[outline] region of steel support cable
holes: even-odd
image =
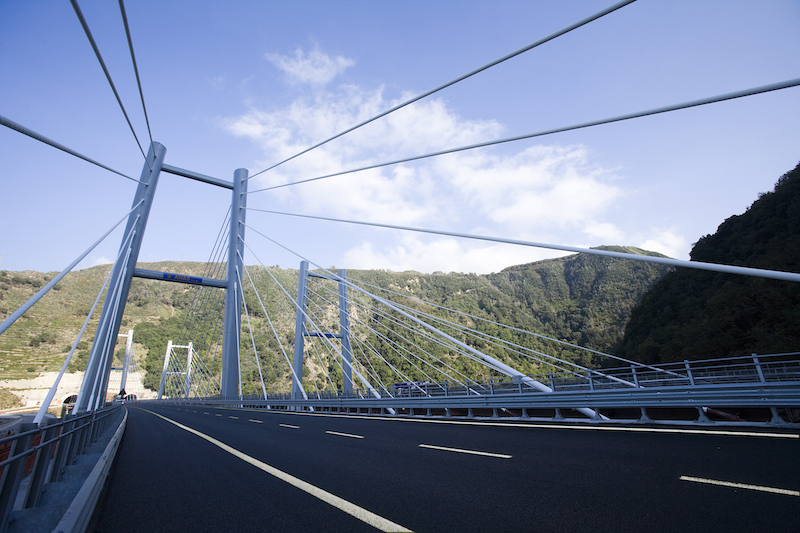
[[[370,352],[374,354],[377,358],[389,367],[395,374],[397,376],[401,378],[406,382],[412,381],[409,376],[405,375],[401,370],[397,368],[384,358],[380,353],[372,344],[367,338],[363,339],[355,339],[356,343],[359,345],[359,349],[363,352],[361,345],[365,343],[368,347]]]
[[[271,365],[272,370],[266,380],[266,383],[272,383],[272,379],[276,372],[281,367],[282,363],[280,358],[272,358]],[[269,346],[269,332],[265,330],[259,338],[259,343],[262,347],[262,354],[265,349],[272,351],[274,349]],[[270,326],[274,333],[271,337],[276,337],[276,342],[281,350],[283,349],[281,345],[278,336],[277,330],[281,329],[282,324],[274,322],[275,326]],[[279,307],[275,314],[279,317],[285,302],[283,298],[279,300]]]
[[[289,360],[283,345],[280,340],[279,335],[265,307],[257,290],[254,282],[246,266],[244,268],[253,289],[259,301],[265,316],[267,319],[274,336],[277,342],[286,362],[288,365],[292,375],[297,379],[297,375],[295,370],[289,362]],[[280,285],[276,278],[273,275],[273,280],[279,285]],[[241,254],[237,253],[241,259]]]
[[[359,319],[354,319],[381,339],[388,343],[394,350],[399,355],[406,360],[426,376],[429,380],[434,381],[427,373],[420,369],[402,355],[401,350],[409,354],[432,368],[437,372],[443,375],[450,380],[457,381],[444,371],[432,365],[430,362],[426,361],[418,355],[374,329]],[[421,352],[467,379],[470,379],[460,372],[445,363],[411,340],[401,335],[401,338],[413,346],[419,349]],[[411,329],[406,325],[379,311],[375,308],[377,312],[394,323],[422,336],[425,337],[423,333]],[[445,346],[451,350],[451,346]]]
[[[412,328],[391,316],[380,311],[375,307],[377,313],[397,325],[428,340],[438,343],[436,338],[423,330],[421,331],[412,329]],[[423,348],[418,344],[405,337],[401,336],[401,338],[437,362],[445,366],[454,372],[469,380],[470,378],[452,367]],[[451,380],[457,381],[454,377],[439,369],[404,347],[398,345],[398,347],[415,357],[446,377]],[[446,348],[454,351],[458,354],[465,355],[469,358],[475,357],[464,353],[450,345],[442,343],[440,345]],[[485,366],[486,362],[479,359],[472,359]],[[386,341],[396,344],[392,340],[387,338]],[[491,367],[494,371],[499,371],[498,369]],[[369,328],[365,323],[364,326]],[[373,332],[378,333],[370,328]]]
[[[358,346],[359,350],[364,357],[371,370],[370,375],[374,377],[374,378],[380,385],[385,391],[386,385],[381,379],[379,374],[372,364],[368,357],[359,344]],[[351,338],[351,343],[354,342],[359,343],[359,340],[353,341]]]
[[[350,365],[351,370],[356,373],[359,378],[362,382],[371,392],[375,397],[380,398],[380,396],[363,376],[355,369]],[[284,291],[287,297],[289,297],[295,305],[298,310],[308,319],[308,316],[303,309],[301,309],[297,301],[289,296],[288,292],[286,292],[280,284],[279,285]],[[247,248],[265,269],[267,268],[263,264],[258,258],[255,253],[249,245],[240,237],[240,239],[244,244]],[[330,343],[333,350],[344,360],[344,358],[339,350],[338,350]],[[300,389],[304,396],[304,399],[307,399],[301,385]],[[248,226],[242,222],[243,225]],[[336,277],[338,280],[339,278],[337,275]]]
[[[247,307],[241,275],[237,266],[235,269],[239,283],[239,288],[246,317],[250,336],[254,352],[254,354],[260,378],[264,399],[267,399],[266,389],[264,385],[263,375],[261,367],[254,337]],[[254,284],[253,289],[257,292]]]
[[[141,145],[115,86],[108,70],[102,58],[101,54],[78,4],[77,0],[70,0],[76,14],[93,49],[103,71],[120,107],[146,163],[152,172],[152,168]]]
[[[61,369],[52,386],[42,403],[42,404],[33,421],[34,424],[40,425],[57,391],[58,386],[72,359],[74,353],[85,331],[88,326],[96,308],[111,278],[113,268],[110,268],[107,276],[99,291],[97,296],[69,352],[66,357]],[[116,260],[118,261],[124,248],[122,246]],[[135,232],[132,227],[130,235],[132,236]]]
[[[6,331],[13,323],[35,304],[57,283],[65,276],[93,250],[113,231],[124,221],[142,204],[143,200],[136,203],[130,211],[116,223],[93,244],[57,275],[32,297],[4,320],[0,325],[0,335]]]
[[[551,388],[534,380],[511,367],[490,357],[426,323],[399,309],[390,302],[375,295],[370,295],[370,297],[403,315],[425,328],[440,334],[444,337],[476,356],[498,367],[501,373],[518,378],[529,387],[545,392],[552,392]],[[246,224],[242,223],[246,227],[250,228],[254,232],[300,258],[309,262],[335,280],[345,284],[358,292],[367,293],[364,290],[297,253],[257,230]],[[586,416],[593,417],[597,416],[596,412],[590,409],[578,408],[577,410]]]
[[[420,361],[425,363],[436,371],[441,373],[450,379],[453,379],[442,371],[434,367],[409,350],[403,347],[385,335],[374,330],[372,330],[379,339],[381,339],[389,345],[403,360],[407,362],[420,373],[426,377],[429,382],[436,383],[442,390],[446,390],[442,386],[422,369],[402,353],[405,352],[415,357]]]
[[[464,327],[456,328],[461,333],[468,332],[474,338],[484,341],[508,351],[550,366],[563,372],[573,374],[577,376],[580,375],[576,371],[561,367],[552,362],[554,361],[573,366],[581,370],[611,379],[627,385],[635,387],[635,385],[622,379],[607,375],[595,370],[590,369],[569,361],[563,360],[545,353],[515,344],[469,328]],[[454,328],[455,325],[447,321],[442,320],[432,315],[426,315],[431,319],[437,323],[449,326]],[[519,350],[524,350],[543,357],[540,358]]]
[[[313,310],[309,308],[309,304],[320,310],[326,316],[325,310],[316,302],[307,297],[306,304],[306,311],[308,314],[309,320],[314,324],[319,324],[316,331],[307,333],[319,333],[325,336],[334,336],[336,335],[330,328],[324,327],[325,316],[321,317]],[[307,287],[307,293],[316,294],[313,290]],[[308,340],[313,344],[314,337],[310,335]],[[329,352],[327,355],[335,357],[334,353]],[[340,363],[340,367],[344,373],[344,369]]]
[[[378,382],[382,386],[385,391],[386,389],[386,385],[380,377],[380,374],[370,361],[369,357],[362,347],[362,340],[354,335],[351,339],[351,343],[354,343],[358,349],[364,357],[370,367]],[[390,369],[396,373],[398,372],[392,365],[385,362]],[[366,341],[366,335],[365,338]]]
[[[110,366],[113,359],[113,346],[110,334],[106,336],[103,344],[98,351],[92,350],[95,356],[96,372],[88,396],[87,407],[91,410],[96,410],[99,406],[99,399],[100,395],[98,389],[106,379],[106,372],[110,372]],[[129,234],[124,238],[115,262],[111,269],[112,272],[117,265],[121,265],[120,271],[121,275],[120,279],[125,279],[129,264],[136,225],[141,214],[138,214],[131,227]],[[106,302],[110,299],[112,312],[104,320],[102,313],[95,332],[111,329],[112,324],[117,323],[117,314],[123,286],[121,282],[106,294]],[[82,405],[81,399],[82,387],[75,405]],[[110,360],[104,361],[102,357],[103,353],[109,353]],[[87,362],[87,370],[92,360],[91,356]],[[113,343],[118,342],[115,336]],[[105,398],[105,390],[102,397]]]
[[[110,362],[109,360],[104,361],[98,356],[97,369],[92,386],[92,390],[87,405],[91,411],[96,411],[100,406],[101,399],[105,402],[105,390],[101,390],[106,379],[106,374],[109,370]],[[103,327],[109,327],[117,322],[118,312],[124,283],[118,283],[114,290],[112,297],[112,310],[109,319]],[[106,335],[102,349],[96,354],[99,355],[109,352],[109,358],[113,361],[113,348],[111,335]],[[123,279],[128,270],[131,252],[131,243],[129,242],[124,258],[123,268],[121,270],[122,275],[120,279]],[[80,399],[77,400],[76,406],[81,404]],[[113,343],[117,342],[117,338],[113,338]],[[100,324],[98,324],[98,331],[100,328]]]
[[[193,338],[194,333],[194,321],[196,317],[197,306],[204,304],[211,293],[207,291],[208,287],[196,287],[195,294],[193,300],[188,312],[185,317],[181,330],[182,332],[181,343],[186,344],[189,338]],[[215,254],[222,250],[222,243],[220,237],[227,226],[227,214],[211,252],[209,259],[204,268],[203,277],[216,277],[213,275],[209,276],[209,269],[214,268],[213,263],[219,256]]]
[[[258,292],[256,290],[256,295],[263,312],[266,317],[281,348],[282,353],[292,375],[300,390],[304,400],[307,400],[307,396],[302,386],[302,381],[297,375],[290,361],[275,329]],[[246,273],[255,291],[255,285],[250,274],[248,269],[244,266],[245,273]],[[267,270],[270,275],[278,286],[285,291],[285,290],[282,286],[272,274],[272,273]],[[243,264],[243,258],[237,249],[237,254],[242,262]],[[259,263],[266,269],[259,259]],[[254,253],[253,255],[258,260]],[[246,242],[244,246],[247,246]],[[251,249],[251,253],[253,253]]]
[[[358,336],[354,336],[351,340],[359,345],[359,350],[364,353],[362,345],[366,345],[371,353],[375,356],[398,376],[407,380],[408,377],[404,374],[383,356],[377,348],[370,342],[368,334],[362,332],[363,338],[359,338]],[[376,332],[369,326],[359,319],[355,319],[357,322],[362,324],[364,329],[368,332],[374,334],[376,342],[381,340]]]
[[[368,359],[367,360],[369,367],[368,369],[360,359],[358,362],[365,374],[367,374],[374,382],[378,383],[381,389],[386,389],[385,385],[381,379]],[[353,353],[353,359],[356,360],[355,353]],[[359,350],[363,356],[364,355],[363,351]]]
[[[85,161],[125,178],[138,183],[142,183],[141,181],[111,168],[88,157],[38,133],[6,117],[0,115],[0,124],[39,141],[50,146],[58,149]]]
[[[216,331],[220,324],[220,305],[222,298],[222,293],[210,287],[200,287],[197,296],[189,314],[185,319],[182,337],[184,339],[182,343],[187,344],[189,339],[194,339],[199,331],[205,332],[201,339],[202,344],[201,349],[208,342],[210,350],[212,342],[209,342],[209,333],[212,339]],[[219,247],[216,247],[216,257],[213,250],[211,260],[216,259],[217,268],[219,268],[219,261],[221,254],[224,254],[227,248],[223,240],[219,240]],[[208,323],[215,312],[217,316],[213,324],[213,328],[208,328]],[[223,224],[223,231],[228,225],[227,220]],[[199,307],[194,304],[199,302]],[[218,272],[214,271],[215,276]],[[198,314],[200,323],[198,323]]]
[[[473,355],[458,348],[444,342],[439,339],[438,336],[423,330],[415,330],[395,318],[380,311],[375,311],[384,317],[396,324],[440,346],[453,351],[458,355],[462,355],[480,364],[496,371],[501,372],[500,370],[486,361],[476,357]],[[424,352],[428,355],[432,355],[427,352]],[[417,346],[422,350],[425,351],[421,347]],[[450,368],[454,371],[459,372],[454,369]]]
[[[538,338],[606,357],[635,366],[641,367],[660,372],[665,370],[647,364],[633,361],[614,355],[584,347],[571,343],[504,324],[474,315],[422,300],[418,298],[393,291],[359,280],[351,280],[351,281],[374,288],[399,296],[438,308],[447,311],[473,319],[489,323],[509,330],[518,332],[533,336]]]
[[[360,283],[363,285],[393,294],[446,311],[476,320],[478,320],[510,330],[527,334],[542,339],[589,352],[598,355],[611,358],[618,358],[616,356],[557,339],[504,324],[481,317],[436,304],[408,295],[404,294],[359,280],[350,280],[356,283]],[[621,360],[625,362],[630,362],[623,359]]]
[[[382,391],[386,389],[385,388],[382,383],[380,379],[370,373],[370,370],[356,357],[355,353],[351,353],[353,363],[360,368],[361,372],[371,378],[374,382],[379,383],[379,387]],[[356,389],[359,395],[359,397],[363,399],[363,394],[361,394],[361,389]]]
[[[324,312],[324,310],[317,303],[310,299],[307,299],[306,304],[306,316],[311,324],[323,324],[324,320],[320,319],[318,315],[308,308],[308,304],[311,303]],[[330,376],[324,368],[324,364],[315,343],[311,342],[310,344],[320,362],[324,372],[332,387],[335,391],[335,387]],[[341,362],[337,360],[335,350],[329,350],[328,356],[333,358],[333,361],[338,364],[343,376],[345,375],[344,368]],[[334,335],[334,333],[329,329],[326,331],[321,331],[321,328],[317,327],[320,333]],[[312,294],[316,294],[314,290],[306,288],[312,292]],[[351,380],[351,385],[355,386],[355,383]]]
[[[635,1],[636,0],[624,0],[615,4],[566,27],[513,52],[469,72],[431,90],[421,94],[350,128],[334,136],[300,152],[282,161],[252,175],[248,179],[252,178],[279,166],[325,144],[404,107],[418,101],[505,61],[530,50],[613,12]]]
[[[368,339],[368,335],[364,335],[363,339],[358,338],[358,336],[353,336],[351,340],[355,342],[362,353],[369,362],[369,359],[361,346],[366,344],[370,352],[374,354],[377,358],[391,369],[395,374],[395,375],[400,377],[406,381],[410,381],[410,378],[384,358]],[[356,318],[355,321],[362,323],[367,330],[372,331],[372,329],[367,325],[363,323],[360,319]],[[376,334],[376,340],[378,340]]]
[[[564,372],[571,373],[577,376],[577,372],[556,365],[551,361],[556,361],[560,363],[575,367],[585,372],[589,372],[596,376],[604,377],[628,386],[637,387],[635,384],[612,375],[601,372],[597,370],[587,368],[572,362],[526,347],[519,345],[467,327],[403,305],[398,303],[397,305],[406,310],[423,316],[440,324],[448,326],[462,333],[467,333],[474,338],[482,340],[494,345],[525,357],[556,368]],[[524,350],[540,356],[546,359],[541,359],[519,350]]]
[[[302,180],[272,186],[247,192],[250,194],[326,179],[339,176],[434,157],[527,139],[617,122],[715,103],[793,87],[800,85],[800,78],[701,99],[603,119],[516,136],[473,144],[391,161]]]
[[[206,327],[210,317],[219,307],[220,296],[219,291],[216,291],[209,287],[198,287],[196,301],[199,305],[194,305],[184,319],[184,327],[182,331],[180,344],[186,345],[191,341],[196,344],[201,352],[205,350],[210,331],[213,339],[213,332],[218,327],[219,315],[214,321],[213,328]],[[199,332],[205,332],[205,335],[198,335]]]
[[[315,343],[311,343],[312,348],[314,351],[314,353],[319,361],[321,370],[327,379],[331,386],[331,390],[336,389],[331,379],[329,374],[326,369],[318,350],[315,345]],[[314,385],[317,392],[319,398],[319,388],[317,384],[316,376],[311,372],[311,376],[314,382]]]
[[[800,282],[800,273],[769,270],[750,267],[744,267],[695,261],[687,261],[661,257],[640,255],[613,251],[551,244],[470,234],[376,223],[372,223],[308,215],[303,215],[260,209],[248,208],[248,210],[290,216],[384,228],[424,233],[523,246],[542,248],[625,259],[719,272],[774,279],[786,281]]]
[[[208,330],[205,326],[207,321],[207,313],[209,301],[217,300],[214,304],[215,309],[219,302],[220,292],[212,290],[210,287],[198,287],[195,293],[195,297],[188,313],[186,314],[182,328],[181,344],[187,344],[189,339],[193,339],[196,333],[195,322],[199,313],[202,313],[203,319],[202,331],[207,332],[203,339],[203,347],[208,338]],[[229,224],[227,215],[211,253],[209,260],[204,269],[204,276],[209,273],[209,268],[214,268],[210,277],[216,277],[219,262],[220,254],[224,253],[224,242],[220,237]]]
[[[489,342],[499,347],[544,363],[546,362],[514,348],[531,352],[542,357],[552,359],[561,363],[573,366],[583,371],[598,372],[572,362],[560,359],[554,356],[498,338],[488,334],[444,319],[403,305],[398,303],[397,305],[409,312],[416,313],[440,324],[456,330],[461,333],[465,333],[477,339]],[[549,361],[545,363],[554,366]],[[571,372],[566,369],[561,369],[567,372]]]
[[[145,101],[141,84],[140,77],[137,65],[130,31],[125,8],[124,5],[123,0],[119,0],[119,5],[130,51],[133,66],[136,78],[146,123],[149,138],[152,145],[153,140],[146,108]]]
[[[318,315],[308,308],[308,303],[311,303],[323,312],[325,311],[317,303],[307,299],[306,311],[309,313],[309,320],[315,319],[320,325],[324,325],[324,317],[320,318]],[[337,363],[342,371],[343,381],[344,382],[345,373],[343,364],[336,359],[335,354],[328,354],[333,356],[333,360]],[[318,332],[323,334],[323,336],[327,335],[336,335],[328,327],[326,331],[322,331],[322,328],[318,328]],[[355,387],[355,382],[350,378],[351,386]],[[306,288],[315,294],[313,290]],[[317,344],[312,342],[312,345]]]
[[[259,353],[262,354],[269,353],[274,355],[273,352],[277,352],[277,349],[273,349],[271,345],[271,340],[273,336],[270,331],[262,327],[259,335],[256,341],[256,344],[259,348]],[[262,357],[265,363],[265,368],[268,361],[274,363],[274,358],[267,359],[266,357]],[[268,383],[271,376],[264,382]]]

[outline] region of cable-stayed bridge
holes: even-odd
[[[760,354],[728,359],[648,366],[416,298],[411,290],[371,283],[343,269],[328,269],[272,238],[257,220],[260,212],[284,216],[324,217],[248,208],[248,195],[381,167],[787,89],[800,85],[795,79],[533,133],[448,149],[261,189],[248,190],[251,179],[391,113],[626,6],[626,0],[369,119],[261,171],[233,170],[230,180],[170,164],[166,147],[151,138],[146,150],[127,121],[145,160],[138,180],[0,115],[2,125],[138,183],[129,212],[0,325],[1,335],[120,225],[124,235],[111,269],[61,370],[62,376],[98,306],[99,320],[81,388],[69,415],[59,422],[45,416],[59,381],[37,415],[1,440],[8,450],[3,462],[3,527],[25,528],[34,515],[25,510],[56,505],[45,489],[63,482],[106,428],[129,427],[120,452],[118,475],[100,512],[98,529],[129,529],[305,530],[324,520],[331,529],[401,531],[490,529],[503,515],[489,509],[524,508],[531,494],[542,495],[544,483],[559,502],[587,497],[591,504],[577,513],[553,513],[566,529],[589,529],[593,514],[609,530],[617,513],[592,512],[616,486],[626,485],[620,506],[649,507],[659,486],[615,473],[599,481],[609,470],[630,459],[629,469],[652,468],[646,458],[620,455],[614,449],[646,447],[675,459],[668,486],[687,529],[703,511],[691,502],[708,496],[708,486],[756,492],[761,500],[727,503],[734,528],[761,521],[774,496],[789,498],[789,509],[797,509],[796,467],[787,446],[796,446],[800,387],[799,353]],[[180,337],[168,341],[156,402],[139,403],[129,410],[122,426],[114,422],[120,407],[108,404],[109,396],[126,392],[126,362],[119,382],[110,387],[114,356],[133,277],[190,285],[197,288]],[[136,267],[159,179],[163,172],[231,191],[231,203],[201,277]],[[798,283],[799,273],[706,263],[373,222],[326,218],[331,223],[352,224],[604,256],[621,261],[640,261]],[[294,253],[300,268],[291,280],[259,259],[263,245]],[[690,459],[700,439],[723,439],[733,450],[703,466]],[[239,491],[258,486],[246,498],[268,491],[267,515],[253,512],[256,500],[227,518]],[[224,491],[223,510],[173,489],[171,484]],[[542,515],[544,508],[529,505],[501,529],[525,530]],[[789,454],[781,468],[762,460],[726,473],[723,465],[768,453]],[[128,116],[77,2],[71,2],[127,120]],[[666,506],[658,506],[655,524],[637,519],[626,522],[626,529],[674,527]],[[604,455],[599,464],[580,461],[579,472],[567,471],[576,448]],[[87,514],[61,503],[69,527],[86,527]],[[560,469],[532,463],[533,446],[552,454]],[[563,476],[578,477],[583,472],[589,479],[562,493],[553,488]],[[174,527],[165,526],[180,506],[207,507],[216,519],[206,518],[206,509],[184,513]],[[131,517],[115,502],[128,499],[131,509],[148,509],[147,519]],[[136,70],[133,40],[120,2],[133,65]],[[603,441],[578,435],[624,435],[623,440]],[[77,498],[93,509],[97,493]],[[786,516],[778,512],[770,518],[779,526]],[[447,502],[441,510],[430,503],[440,498]],[[425,502],[412,512],[414,496]],[[245,254],[259,263],[245,267]],[[114,452],[97,462],[113,463]],[[147,114],[137,70],[142,109]],[[106,450],[120,446],[117,435]],[[146,468],[145,482],[134,475]],[[286,484],[299,492],[281,493]],[[703,526],[717,525],[715,514]],[[173,502],[159,510],[158,501]]]

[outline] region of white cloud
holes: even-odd
[[[499,271],[511,265],[522,264],[567,254],[541,249],[500,244],[494,245],[477,245],[452,238],[437,238],[427,242],[423,239],[415,236],[404,236],[399,241],[388,246],[382,246],[366,241],[344,253],[344,259],[347,264],[359,265],[359,268],[372,269],[382,268],[397,271],[413,270],[425,272],[470,272],[482,274]]]
[[[590,222],[584,227],[583,232],[587,235],[592,238],[593,241],[598,241],[604,243],[623,243],[625,237],[624,232],[615,225],[611,223],[600,223]]]
[[[101,257],[93,257],[91,261],[92,261],[92,266],[96,266],[108,264],[112,263],[112,261],[111,260],[104,256],[99,256]]]
[[[294,56],[269,53],[264,56],[288,76],[293,83],[308,83],[316,85],[325,85],[348,68],[355,65],[355,61],[343,56],[332,57],[320,51],[319,47],[315,46],[310,52],[306,52],[300,48],[295,49]]]
[[[654,235],[637,246],[643,249],[658,252],[673,258],[684,259],[689,259],[690,246],[685,237],[677,233],[674,228],[664,230],[656,231]]]
[[[514,144],[498,149],[480,149],[339,176],[249,196],[250,207],[280,204],[280,210],[354,220],[439,229],[561,244],[580,242],[588,237],[600,244],[626,244],[625,232],[603,219],[624,194],[612,172],[591,162],[591,151],[583,146],[520,145],[516,152]],[[248,186],[250,191],[502,137],[503,125],[491,120],[470,120],[455,113],[442,98],[428,98],[399,110],[253,179]],[[242,115],[223,122],[229,133],[255,141],[264,150],[264,158],[253,166],[265,169],[410,98],[406,94],[395,100],[386,99],[383,87],[367,90],[351,84],[300,95],[287,106],[268,110],[254,108]],[[352,240],[336,247],[346,251],[345,262],[353,268],[377,268],[484,272],[497,271],[509,265],[553,256],[554,252],[506,246],[477,246],[450,239],[431,241],[393,235],[378,243],[366,241],[354,247]],[[288,72],[304,72],[310,81],[316,56],[320,65],[332,63],[319,49],[307,54],[299,50],[293,58],[271,59]],[[319,68],[317,80],[330,82],[336,69]]]

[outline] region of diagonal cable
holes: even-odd
[[[282,215],[384,228],[478,240],[533,247],[588,254],[662,264],[673,266],[766,278],[788,281],[800,282],[800,273],[777,271],[751,267],[743,267],[731,265],[681,260],[663,257],[636,254],[606,250],[535,242],[446,231],[349,220],[309,215],[303,215],[262,209],[248,208],[248,210]]]
[[[527,139],[627,120],[689,108],[793,87],[800,85],[800,77],[790,80],[771,84],[711,97],[661,107],[644,111],[636,112],[603,119],[506,138],[468,145],[372,165],[302,180],[272,186],[247,192],[251,194],[329,178],[428,158]]]
[[[313,146],[302,151],[282,161],[252,175],[246,179],[250,179],[279,166],[308,152],[342,136],[402,108],[466,79],[487,69],[523,53],[569,32],[602,17],[631,3],[636,0],[624,0],[568,26],[535,42],[467,73],[453,80],[402,103]]]
[[[103,60],[98,47],[93,37],[85,19],[76,0],[70,0],[73,7],[78,17],[87,37],[92,47],[115,96],[141,152],[148,166],[152,169],[145,153],[140,143],[129,118],[122,103],[121,99],[116,89],[109,72]]]
[[[123,0],[119,0],[119,4],[127,39],[129,46],[132,62],[136,78],[140,96],[144,115],[151,144],[153,143],[153,140],[146,108],[138,69],[135,56],[128,22]]]
[[[6,117],[0,115],[0,124],[39,141],[46,144],[63,151],[78,158],[93,164],[118,175],[139,183],[143,182],[113,169],[63,145],[36,132]]]

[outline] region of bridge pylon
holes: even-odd
[[[91,411],[103,405],[118,334],[134,271],[157,185],[166,153],[166,148],[159,143],[153,142],[149,149],[132,206],[137,209],[129,217],[123,237],[118,258],[112,269],[112,274],[84,377],[75,407],[75,412]]]
[[[343,376],[343,390],[346,394],[353,392],[352,361],[346,279],[347,275],[345,268],[338,271],[338,279],[324,274],[319,274],[309,270],[307,261],[302,261],[300,265],[298,287],[296,323],[293,362],[293,371],[297,378],[292,381],[292,398],[298,399],[303,398],[302,379],[304,364],[304,344],[305,337],[328,337],[340,339]],[[309,277],[325,279],[337,282],[339,298],[339,334],[316,331],[308,331],[305,326],[306,318],[307,286]]]

